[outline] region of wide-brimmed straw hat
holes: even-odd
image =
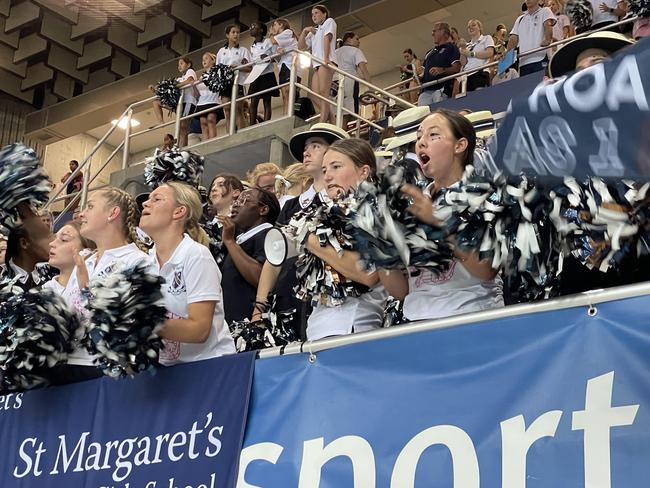
[[[386,145],[386,150],[392,150],[413,142],[417,139],[416,133],[420,124],[431,112],[430,107],[426,106],[420,107],[413,107],[400,112],[393,120],[393,127],[395,132],[395,136],[390,143]]]
[[[589,35],[569,42],[560,48],[551,59],[549,66],[551,77],[557,78],[573,71],[576,69],[576,62],[580,53],[588,49],[601,49],[611,54],[625,47],[633,44],[634,42],[623,35],[619,33],[607,31],[601,31]]]
[[[496,133],[496,124],[493,115],[491,111],[478,111],[470,113],[465,116],[472,124],[476,132],[476,137],[483,138],[490,137]]]
[[[345,139],[349,138],[349,134],[335,125],[327,123],[316,123],[308,130],[297,134],[292,137],[289,142],[289,150],[294,159],[302,162],[305,143],[309,138],[317,137],[321,137],[330,144],[337,140]]]

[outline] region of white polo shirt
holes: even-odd
[[[199,97],[197,102],[197,106],[200,106],[214,104],[221,104],[219,94],[211,91],[207,87],[202,81],[196,85],[196,87],[199,93]],[[202,116],[207,117],[207,113]]]
[[[233,68],[247,63],[251,60],[251,56],[247,48],[239,46],[241,47],[222,47],[217,53],[216,64],[222,64],[233,67]],[[244,82],[248,74],[240,71],[237,83],[244,86]]]
[[[552,20],[554,25],[556,19],[551,10],[547,7],[541,7],[532,14],[526,12],[519,16],[516,21],[510,34],[518,36],[519,53],[523,53],[536,48],[539,48],[544,40],[544,23],[548,20]],[[543,50],[536,53],[526,56],[520,58],[520,66],[526,65],[542,61],[546,55],[546,51]]]
[[[319,59],[324,59],[324,53],[325,37],[327,34],[331,34],[331,38],[329,42],[330,47],[329,52],[330,57],[329,61],[336,63],[336,54],[337,24],[332,17],[326,19],[323,23],[316,28],[316,34],[309,33],[306,41],[311,50],[312,54]],[[312,66],[317,67],[321,65],[321,63],[314,61]]]
[[[615,14],[608,12],[601,12],[600,8],[600,4],[605,3],[607,7],[612,8],[616,8],[617,6],[618,0],[589,0],[592,6],[593,12],[592,22],[592,26],[606,22],[617,22],[618,18]]]
[[[160,363],[167,366],[175,364],[191,362],[218,357],[227,354],[236,353],[234,342],[225,323],[221,284],[221,273],[208,248],[194,241],[186,234],[168,261],[161,266],[157,259],[155,245],[149,253],[153,271],[165,279],[162,289],[169,318],[184,319],[188,318],[188,304],[214,300],[215,306],[211,329],[208,339],[203,343],[184,343],[163,339],[165,347],[160,354]]]
[[[286,29],[281,32],[275,36],[275,40],[277,43],[277,48],[281,48],[287,51],[298,48],[298,42],[294,35],[293,31]],[[279,58],[279,66],[286,65],[290,70],[292,59],[295,53],[289,52]]]
[[[494,41],[491,35],[481,35],[475,44],[470,41],[467,46],[468,51],[476,53],[483,52],[490,47],[494,47]],[[469,71],[480,67],[488,63],[491,60],[467,56],[467,62],[462,71]]]
[[[183,103],[189,104],[196,105],[197,100],[194,94],[194,90],[193,86],[189,86],[182,88],[183,98]],[[197,80],[197,76],[195,72],[192,68],[188,68],[186,72],[181,77],[177,78],[177,82],[183,82],[191,78],[195,81]]]
[[[270,39],[266,38],[261,42],[253,42],[250,49],[251,57],[251,62],[264,63],[269,63],[267,67],[263,71],[260,75],[274,72],[273,71],[273,63],[268,59],[273,53],[273,45]]]
[[[85,262],[89,278],[91,280],[104,277],[112,273],[133,267],[139,264],[148,262],[148,258],[147,254],[137,248],[133,242],[127,245],[105,251],[98,262],[96,254],[90,256]],[[62,294],[68,303],[78,311],[81,315],[87,319],[89,315],[88,311],[84,305],[85,300],[82,298],[77,278],[77,268],[75,267],[72,273],[68,284]],[[83,348],[76,348],[69,356],[68,363],[73,365],[94,366],[93,357]]]

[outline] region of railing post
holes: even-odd
[[[293,115],[297,89],[296,85],[297,75],[297,53],[294,52],[292,59],[290,70],[289,88],[287,108],[287,115]]]
[[[87,201],[88,192],[91,176],[92,153],[89,158],[87,163],[86,170],[83,181],[81,197],[80,203],[80,207],[82,210],[85,206]]]
[[[345,95],[344,91],[345,83],[346,83],[345,76],[341,73],[339,73],[338,86],[337,98],[336,109],[336,125],[342,129],[343,123],[343,111],[342,109]],[[347,81],[352,81],[351,79]]]
[[[181,89],[181,94],[178,101],[175,114],[176,115],[175,122],[174,135],[175,141],[179,144],[181,120],[182,115],[183,99],[183,89]]]
[[[231,94],[230,110],[229,131],[229,135],[235,134],[236,129],[236,117],[237,119],[236,105],[239,83],[238,85],[239,74],[239,70],[235,68],[235,72]]]
[[[122,167],[123,170],[127,168],[130,154],[130,147],[131,127],[131,123],[133,114],[133,110],[129,109],[127,113],[126,119],[127,123],[125,130],[125,135],[123,152]]]

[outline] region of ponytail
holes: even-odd
[[[196,222],[192,222],[186,221],[185,228],[187,233],[194,241],[207,247],[209,247],[210,240],[207,234],[203,228]]]
[[[172,189],[177,204],[186,208],[186,218],[184,224],[184,231],[195,241],[202,245],[209,246],[209,239],[205,231],[200,227],[199,222],[202,215],[202,206],[200,197],[196,189],[187,184],[174,181],[170,181],[163,184]]]

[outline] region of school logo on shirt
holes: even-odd
[[[449,267],[441,273],[437,274],[425,269],[417,270],[421,272],[415,281],[415,286],[419,288],[424,285],[435,285],[447,282],[453,278],[455,269],[457,261],[454,259],[451,263]]]
[[[103,278],[110,274],[115,270],[117,266],[116,262],[109,264],[105,269],[104,269],[96,275],[100,278]]]
[[[185,283],[184,283],[182,271],[184,270],[182,266],[175,269],[172,281],[169,285],[167,290],[170,295],[176,296],[186,291]]]

